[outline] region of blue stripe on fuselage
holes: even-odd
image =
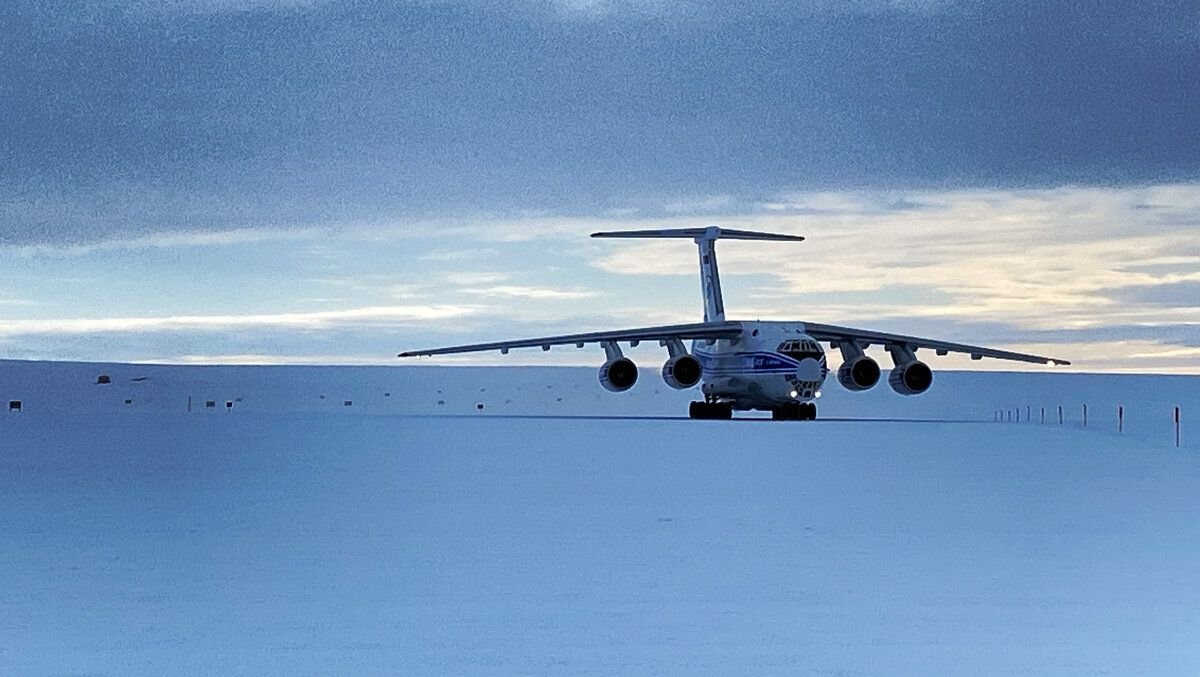
[[[693,355],[700,361],[705,374],[712,375],[751,374],[793,374],[800,363],[795,359],[781,354],[761,351],[751,352],[741,352],[730,354],[716,354],[694,351]]]

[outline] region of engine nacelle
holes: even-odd
[[[611,392],[621,392],[629,390],[636,383],[638,376],[638,370],[633,361],[626,357],[616,357],[605,362],[599,370],[599,380],[602,386]]]
[[[871,358],[863,355],[844,361],[839,369],[837,376],[839,383],[849,391],[863,391],[874,387],[879,381],[881,374],[881,370],[877,362]]]
[[[889,375],[889,384],[896,393],[907,396],[921,394],[928,390],[932,383],[933,377],[932,370],[924,363],[916,359],[893,367]]]
[[[662,378],[670,388],[680,390],[690,388],[699,383],[702,375],[702,366],[696,358],[686,353],[669,359],[664,364],[662,370]]]

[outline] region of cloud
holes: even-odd
[[[470,248],[458,247],[450,249],[437,249],[420,255],[418,260],[430,262],[446,262],[472,260],[484,258],[493,258],[499,255],[498,250],[490,248]]]
[[[230,230],[178,232],[166,232],[142,236],[128,237],[115,234],[114,239],[105,239],[87,243],[0,244],[0,250],[20,257],[81,257],[97,253],[116,252],[132,252],[149,249],[168,249],[227,246],[282,240],[300,240],[315,236],[318,231],[313,229],[302,229],[286,230],[263,228],[258,229],[243,228]]]
[[[107,355],[116,359],[178,355],[302,355],[375,354],[345,329],[364,328],[378,340],[387,329],[403,329],[389,338],[397,347],[458,343],[594,329],[695,321],[699,315],[694,245],[685,241],[592,241],[585,234],[597,230],[694,226],[700,223],[807,235],[805,243],[721,242],[719,248],[727,306],[733,319],[810,320],[1000,347],[1038,346],[1088,369],[1153,370],[1157,354],[1163,369],[1186,370],[1183,354],[1200,343],[1200,219],[1200,183],[1122,187],[1064,186],[1055,188],[788,192],[763,199],[734,198],[733,205],[762,205],[757,212],[693,215],[458,219],[412,231],[383,223],[303,231],[240,231],[190,238],[174,234],[123,241],[119,246],[238,246],[243,262],[266,256],[314,265],[297,277],[296,298],[355,308],[314,313],[192,313],[186,303],[161,318],[115,312],[111,318],[32,319],[20,304],[5,308],[10,319],[0,323],[0,337],[35,337],[39,349],[73,357],[93,355],[98,336],[125,353]],[[124,283],[104,249],[92,249],[76,261],[21,262],[56,274],[89,272],[96,262],[118,289]],[[268,249],[241,247],[261,237],[288,241]],[[218,332],[242,337],[235,342],[209,347]],[[208,336],[186,350],[181,336]],[[23,287],[22,296],[34,304],[46,300]],[[304,337],[311,345],[283,340],[286,333]],[[9,354],[32,343],[8,341]],[[376,343],[381,356],[393,346]],[[677,277],[657,282],[644,276]],[[71,335],[89,340],[64,343]],[[46,297],[66,303],[64,294]]]
[[[930,13],[955,9],[956,3],[951,0],[759,0],[754,3],[732,3],[720,0],[551,0],[540,2],[517,0],[512,4],[530,6],[549,5],[559,17],[572,18],[599,19],[617,17],[649,19],[669,18],[674,20],[725,19],[744,16],[767,15],[856,14],[875,14],[885,12]]]
[[[545,14],[562,18],[588,18],[595,19],[617,16],[647,18],[745,15],[759,12],[856,13],[873,13],[883,11],[931,12],[955,7],[950,0],[783,0],[763,0],[754,7],[746,7],[717,0],[395,0],[390,4],[420,7],[453,6],[476,10],[504,11],[525,14]],[[371,7],[379,2],[356,0],[93,0],[88,11],[94,17],[110,12],[156,16],[199,14],[224,15],[248,12],[293,12],[318,10],[330,5],[349,5],[353,7]]]
[[[1128,358],[1135,360],[1159,360],[1163,358],[1189,358],[1191,359],[1200,358],[1200,347],[1175,348],[1171,347],[1163,347],[1153,346],[1145,352],[1132,352],[1127,355]]]
[[[693,0],[549,0],[549,5],[557,15],[566,18],[588,18],[595,19],[616,16],[647,18],[687,16],[703,9],[704,3]]]
[[[1189,273],[1176,273],[1161,275],[1157,284],[1125,287],[1114,290],[1111,295],[1120,303],[1189,309],[1200,308],[1200,257],[1188,257],[1193,259],[1192,265],[1195,272]]]
[[[799,319],[850,324],[904,318],[915,320],[951,320],[964,326],[1001,320],[1026,330],[1081,329],[1115,324],[1200,322],[1200,304],[1194,301],[1200,278],[1200,184],[1123,188],[1064,187],[1055,189],[918,191],[886,195],[850,192],[795,195],[775,204],[795,205],[801,213],[742,215],[720,221],[724,226],[805,234],[809,239],[801,244],[723,243],[718,247],[730,314],[768,319]],[[665,241],[616,246],[593,263],[603,271],[617,275],[696,275],[689,244]],[[754,284],[757,306],[739,302],[740,275],[771,280]],[[938,293],[932,297],[912,293],[913,284]],[[921,208],[888,209],[898,199]]]
[[[671,215],[706,214],[724,210],[729,211],[735,203],[735,198],[731,195],[714,195],[696,196],[682,199],[663,205],[663,211]]]
[[[92,0],[92,13],[114,11],[126,15],[137,15],[161,17],[184,15],[223,15],[250,12],[290,12],[311,10],[336,3],[338,0]]]
[[[506,280],[510,277],[508,273],[474,271],[476,272],[464,272],[450,273],[445,276],[446,281],[455,285],[472,286],[477,285],[492,284]]]
[[[1083,9],[1078,3],[1052,2],[1017,8],[1008,3],[865,0],[765,0],[756,3],[513,0],[440,2],[257,0],[104,0],[76,3],[17,0],[0,4],[0,25],[6,25],[5,126],[0,132],[0,243],[6,246],[83,246],[110,241],[137,243],[145,235],[248,229],[275,231],[375,219],[410,227],[413,219],[529,212],[570,216],[658,214],[740,212],[790,186],[1050,185],[1070,180],[1127,182],[1196,175],[1197,135],[1197,88],[1182,87],[1196,60],[1195,49],[1141,41],[1135,25],[1151,13],[1161,25],[1188,24],[1197,14],[1174,1],[1128,13]],[[78,15],[79,39],[28,37],[46,15]],[[544,17],[571,14],[618,19],[547,27]],[[165,7],[184,20],[134,20],[129,15]],[[725,18],[687,31],[672,28],[709,15]],[[821,207],[780,199],[776,205],[791,213]],[[663,21],[621,21],[622,17],[663,11]]]
[[[601,296],[600,292],[591,290],[579,289],[568,290],[540,287],[508,285],[500,285],[491,287],[484,287],[462,288],[460,292],[477,296],[510,298],[536,300],[576,300]]]
[[[120,333],[175,332],[183,331],[220,332],[265,328],[301,330],[315,330],[349,326],[400,325],[461,318],[478,312],[478,308],[473,306],[439,305],[413,305],[409,306],[380,306],[326,311],[246,315],[208,315],[153,317],[130,317],[0,320],[0,337],[9,338],[30,335],[66,335]]]

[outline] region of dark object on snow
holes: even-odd
[[[346,400],[342,403],[344,407],[348,407],[352,406],[352,401],[350,400]]]
[[[234,405],[234,401],[226,401],[225,404],[227,411],[231,411]]]
[[[127,405],[131,405],[133,404],[133,400],[131,399],[125,399],[124,402]]]
[[[477,410],[482,411],[484,408],[484,404],[480,403],[475,406],[477,406]]]
[[[102,374],[97,377],[96,384],[98,385],[107,384],[111,384],[111,377],[106,374]]]
[[[20,412],[22,409],[22,402],[19,400],[13,400],[9,402],[9,412],[13,411]]]
[[[205,407],[208,409],[215,409],[216,403],[216,402],[212,400],[209,400],[205,402]]]
[[[134,383],[140,382],[147,381],[149,377],[136,377],[132,379],[131,378],[131,382],[136,382]]]

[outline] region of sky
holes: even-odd
[[[726,306],[734,319],[807,319],[1043,353],[1068,359],[1080,370],[1200,373],[1200,35],[1200,5],[1192,1],[1130,2],[893,0],[716,2],[708,0],[398,0],[98,0],[68,5],[41,0],[9,0],[0,14],[0,358],[116,361],[395,364],[398,351],[450,343],[698,320],[702,314],[693,248],[687,242],[633,243],[588,240],[592,230],[716,224],[806,235],[804,244],[721,243]],[[599,364],[601,352],[510,353],[504,363]],[[946,358],[933,366],[1002,367]],[[496,363],[500,355],[481,355],[447,363]],[[639,348],[639,363],[660,360],[655,348]]]

